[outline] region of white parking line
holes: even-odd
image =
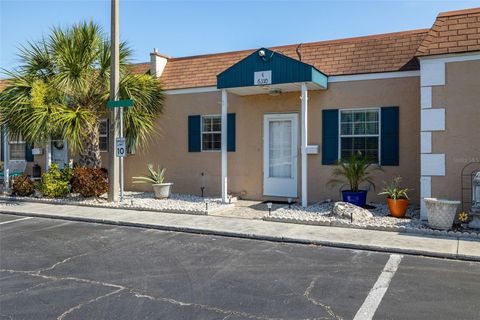
[[[11,223],[25,220],[33,218],[31,217],[25,217],[23,218],[12,220],[7,221],[3,222],[0,222],[0,225],[8,224]]]
[[[386,292],[393,277],[397,270],[403,256],[394,254],[391,255],[378,279],[373,287],[370,291],[367,297],[362,305],[355,315],[354,320],[368,320],[372,319]]]

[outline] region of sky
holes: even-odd
[[[133,50],[132,62],[142,62],[149,61],[149,54],[156,47],[160,53],[175,57],[230,51],[368,35],[432,27],[431,26],[439,12],[476,7],[480,7],[480,1],[336,1],[200,1],[120,0],[120,39],[126,41]],[[110,0],[59,0],[53,1],[31,0],[0,0],[0,68],[10,70],[18,66],[17,52],[19,46],[29,41],[36,41],[49,34],[53,26],[66,26],[86,20],[91,20],[101,25],[108,35],[110,28]]]

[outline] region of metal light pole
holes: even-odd
[[[119,129],[118,108],[112,108],[110,112],[109,133],[109,172],[108,176],[109,180],[109,184],[108,201],[119,201],[119,160],[115,153],[116,147],[116,137],[119,136]],[[116,101],[119,100],[119,18],[119,0],[111,0],[111,42],[110,91],[110,100]],[[122,119],[120,119],[120,123],[122,123]]]
[[[120,202],[124,202],[124,157],[120,157],[119,162],[120,160]],[[123,122],[123,111],[124,107],[120,107],[119,114],[121,115],[119,116],[120,122],[120,137],[122,138],[124,137]]]

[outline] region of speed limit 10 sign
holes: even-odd
[[[125,138],[118,137],[117,139],[116,137],[116,157],[125,157],[126,155],[126,149]]]

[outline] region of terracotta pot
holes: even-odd
[[[395,200],[390,198],[387,198],[387,203],[390,213],[391,216],[398,218],[404,218],[406,213],[409,202],[409,200],[407,199],[399,199]]]

